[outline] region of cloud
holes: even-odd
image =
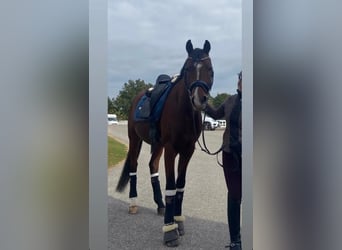
[[[214,0],[210,1],[199,0],[195,1],[189,0],[160,1],[152,0],[135,1],[131,0],[121,1],[109,0],[108,5],[108,95],[114,97],[118,94],[124,83],[130,80],[142,79],[153,84],[158,75],[162,73],[171,74],[179,73],[186,58],[185,44],[188,39],[192,40],[194,47],[202,47],[205,40],[209,40],[212,48],[210,53],[215,73],[215,79],[212,94],[226,92],[230,93],[236,89],[236,74],[241,68],[241,41],[242,37],[241,28],[242,24],[241,1]]]

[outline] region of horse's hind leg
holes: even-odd
[[[161,155],[162,155],[163,147],[159,146],[158,147],[157,146],[152,154],[151,159],[149,163],[151,178],[151,182],[153,190],[154,198],[154,200],[158,207],[156,212],[160,215],[164,215],[165,211],[165,206],[163,202],[162,196],[159,179],[159,172],[158,174],[159,167],[159,163]]]
[[[130,180],[130,187],[129,196],[130,200],[129,213],[132,214],[136,214],[138,209],[137,204],[137,167],[138,163],[137,160],[141,149],[142,141],[141,139],[135,138],[134,144],[130,142],[129,148],[130,166],[130,170],[129,174]],[[130,140],[132,141],[132,137]]]

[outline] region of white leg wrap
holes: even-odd
[[[185,189],[183,188],[177,188],[177,192],[184,192]]]
[[[167,232],[171,231],[178,228],[178,224],[174,223],[175,224],[168,225],[164,225],[162,229],[164,233]]]
[[[156,177],[154,176],[159,176],[159,173],[153,173],[155,174],[151,174],[151,178]]]
[[[131,172],[130,171],[129,176],[136,176],[138,174],[135,172]]]
[[[130,199],[130,206],[137,206],[137,198],[135,197],[131,198]]]
[[[178,222],[182,222],[185,221],[185,216],[181,215],[182,216],[174,216],[174,220]]]

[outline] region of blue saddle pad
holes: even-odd
[[[159,121],[161,116],[164,105],[169,94],[174,84],[170,81],[166,82],[164,82],[165,86],[163,89],[163,91],[158,99],[159,100],[153,100],[152,108],[151,105],[151,94],[150,92],[149,96],[145,94],[140,99],[134,113],[134,120],[137,121],[144,121],[155,122]],[[152,94],[153,96],[153,92],[152,90]]]

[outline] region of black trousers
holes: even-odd
[[[241,157],[239,160],[237,156],[234,155],[234,154],[223,151],[222,152],[222,158],[224,174],[227,187],[229,195],[232,199],[241,201],[242,195],[242,174]]]
[[[223,168],[227,187],[228,191],[227,200],[227,210],[228,226],[230,238],[231,242],[238,243],[236,242],[241,242],[240,225],[240,215],[242,191],[241,179],[242,181],[241,158],[236,155],[229,153],[223,151]],[[236,245],[236,249],[241,249],[241,245],[237,246]]]

